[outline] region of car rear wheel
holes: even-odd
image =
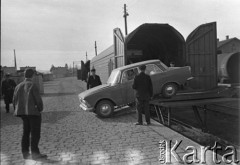
[[[103,100],[101,101],[97,104],[96,111],[97,115],[99,115],[101,117],[106,118],[111,116],[114,110],[114,106],[113,106],[112,102],[111,102],[107,100]]]
[[[170,98],[176,94],[177,90],[177,85],[174,83],[168,83],[164,85],[162,89],[162,94],[164,98]]]

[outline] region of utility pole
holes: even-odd
[[[88,59],[87,56],[88,56],[86,51],[86,63]]]
[[[128,34],[127,29],[127,16],[129,16],[129,14],[127,12],[126,8],[126,4],[124,4],[124,15],[123,15],[125,22],[125,35],[127,35]]]
[[[16,57],[15,48],[14,51],[14,65],[16,70],[17,70],[17,66]]]
[[[95,40],[95,54],[97,57],[97,44]]]
[[[73,65],[72,69],[73,73],[73,78],[74,76],[74,62],[73,60]]]

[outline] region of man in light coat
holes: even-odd
[[[15,110],[14,115],[18,117],[21,117],[23,121],[23,134],[21,143],[23,158],[25,159],[29,159],[31,155],[30,156],[29,148],[31,145],[31,149],[32,159],[36,160],[37,159],[47,158],[47,155],[41,154],[39,150],[38,145],[40,140],[41,128],[41,113],[43,110],[43,104],[42,99],[40,95],[38,87],[32,82],[35,72],[33,69],[26,69],[24,75],[25,76],[25,80],[18,85],[15,89],[13,99],[13,105]],[[30,140],[30,136],[31,134],[31,138]]]

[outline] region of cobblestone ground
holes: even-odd
[[[85,112],[79,108],[79,103],[77,95],[81,92],[85,90],[85,83],[74,78],[64,78],[44,83],[45,94],[43,95],[44,107],[41,139],[39,147],[41,152],[48,155],[48,159],[40,161],[26,160],[22,159],[20,142],[22,133],[22,123],[20,119],[13,116],[13,109],[11,106],[11,113],[6,115],[2,100],[1,103],[1,165],[10,164],[14,164],[18,165],[23,164],[96,164],[159,164],[159,141],[164,139],[179,140],[184,140],[178,150],[180,156],[183,154],[187,145],[199,147],[199,145],[177,133],[153,121],[151,126],[136,126],[132,123],[136,122],[135,113],[131,110],[126,110],[116,114],[111,118],[103,119],[99,118],[93,113]],[[180,164],[176,162],[172,164]]]

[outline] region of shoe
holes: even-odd
[[[147,122],[147,125],[151,125],[151,122]]]
[[[33,156],[32,154],[32,159],[35,160],[42,159],[46,159],[47,157],[47,155],[43,154],[34,154]]]
[[[23,154],[23,158],[26,159],[31,159],[31,154],[27,153],[25,154]]]
[[[136,123],[134,124],[136,125],[143,125],[143,124],[138,122]]]

